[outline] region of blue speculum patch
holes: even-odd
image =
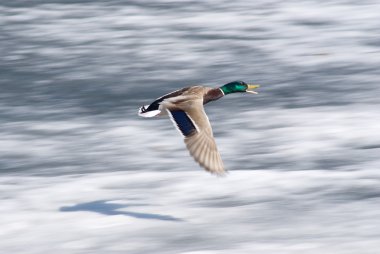
[[[176,111],[170,111],[174,120],[177,124],[177,125],[184,136],[188,136],[192,134],[195,130],[196,132],[196,128],[193,123],[189,117],[184,111],[178,110]]]

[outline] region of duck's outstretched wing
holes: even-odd
[[[223,163],[213,136],[212,129],[208,118],[204,110],[202,100],[193,100],[190,107],[183,109],[167,107],[167,110],[176,127],[177,127],[184,137],[184,141],[192,157],[203,167],[208,171],[215,174],[221,175],[225,174]]]

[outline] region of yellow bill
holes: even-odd
[[[246,92],[254,94],[258,94],[258,92],[252,90],[260,87],[260,85],[256,84],[248,84],[248,90],[247,88]]]

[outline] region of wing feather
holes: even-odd
[[[204,140],[203,144],[202,144],[200,149],[201,149],[200,155],[199,157],[199,161],[203,161],[205,157],[205,156],[208,152],[208,151],[205,140]]]
[[[196,114],[202,114],[203,121],[207,121],[207,124],[199,124],[195,121],[200,127],[200,131],[188,137],[185,137],[185,143],[190,153],[197,162],[208,171],[216,174],[223,175],[225,172],[222,160],[218,151],[216,143],[213,137],[211,126],[205,113],[202,106],[202,110]],[[192,118],[194,112],[189,112],[189,116]]]
[[[198,143],[194,143],[191,147],[190,149],[193,151],[193,156],[197,158],[200,158],[201,154],[201,151],[204,146],[205,146],[205,142],[204,144],[203,140],[199,140],[201,141]]]
[[[193,158],[197,162],[209,172],[219,175],[225,174],[224,166],[216,145],[213,135],[212,129],[208,118],[203,107],[203,99],[181,100],[176,100],[176,98],[167,99],[163,104],[167,110],[177,128],[179,128],[184,136],[184,141],[188,150]],[[191,128],[191,131],[186,130]]]

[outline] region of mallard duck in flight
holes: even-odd
[[[252,90],[258,88],[260,85],[254,85],[239,81],[235,81],[217,88],[213,88],[200,86],[192,86],[183,88],[165,95],[157,99],[149,105],[141,107],[138,114],[143,117],[151,117],[168,114],[176,127],[184,137],[185,143],[192,157],[203,167],[208,171],[215,174],[222,175],[225,173],[223,162],[217,148],[213,135],[212,129],[208,118],[204,110],[203,105],[220,98],[228,94],[235,93],[247,93],[258,94]]]

